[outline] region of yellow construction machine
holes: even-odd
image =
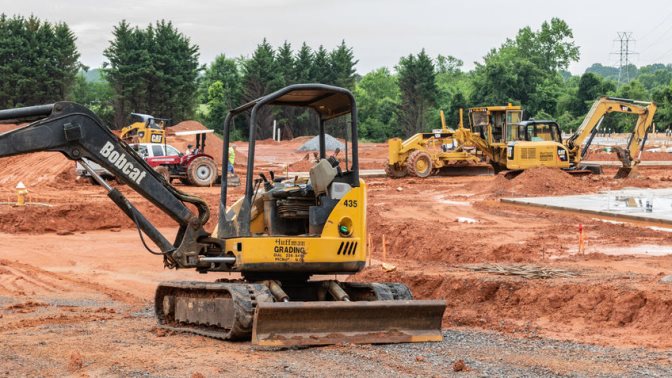
[[[576,132],[563,142],[562,134],[557,122],[549,120],[534,120],[520,121],[520,116],[506,110],[506,121],[496,125],[497,117],[492,117],[488,108],[469,109],[469,129],[461,127],[455,132],[455,138],[460,145],[475,146],[477,150],[485,155],[496,171],[507,170],[516,171],[539,167],[557,167],[577,174],[600,173],[602,167],[583,164],[582,159],[586,154],[606,114],[617,112],[637,115],[638,119],[632,131],[626,148],[614,148],[623,165],[616,177],[627,177],[639,162],[639,157],[644,145],[648,131],[651,127],[656,109],[656,103],[609,97],[601,97],[593,105]]]
[[[481,164],[481,159],[457,145],[454,136],[455,130],[447,128],[444,112],[440,112],[442,128],[434,130],[430,133],[418,133],[405,140],[398,138],[393,138],[388,141],[388,163],[385,168],[387,175],[393,178],[399,178],[408,175],[424,178],[434,174],[440,173],[455,175],[468,175],[491,174],[490,166]]]
[[[80,161],[111,199],[156,246],[153,252],[142,238],[145,248],[162,257],[166,267],[216,274],[216,280],[164,282],[158,286],[155,297],[155,311],[160,327],[226,340],[252,340],[255,344],[276,346],[317,345],[340,343],[384,343],[442,341],[441,324],[446,305],[445,300],[414,300],[409,289],[400,283],[340,282],[335,275],[351,275],[363,270],[367,260],[366,185],[359,175],[356,104],[353,95],[346,89],[319,84],[297,84],[284,88],[231,110],[225,120],[222,162],[226,165],[231,131],[236,117],[246,116],[249,126],[249,144],[244,196],[229,207],[227,203],[227,182],[223,181],[218,205],[220,217],[213,233],[204,230],[211,213],[205,201],[173,187],[129,146],[116,138],[94,113],[79,105],[67,102],[0,111],[0,120],[39,119],[25,127],[0,135],[0,157],[43,151],[61,152],[69,159]],[[255,175],[255,151],[258,113],[272,106],[295,106],[314,112],[319,132],[319,162],[310,170],[308,179],[275,177],[274,173]],[[172,218],[179,225],[174,242],[170,241],[119,191],[98,175],[83,158],[100,164]],[[350,154],[343,163],[334,156],[326,156],[325,124],[345,116],[346,122],[333,121],[334,125],[347,125],[352,136]]]
[[[127,143],[156,143],[163,144],[166,140],[166,134],[165,129],[170,119],[158,118],[150,115],[137,113],[131,113],[130,117],[131,119],[130,125],[123,128],[121,130],[120,138]]]
[[[474,153],[480,156],[497,171],[501,170],[498,162],[506,159],[505,151],[508,143],[519,140],[519,136],[516,132],[518,125],[523,119],[523,110],[521,106],[509,104],[505,105],[468,108],[467,114],[469,125],[468,129],[464,127],[463,110],[460,108],[459,127],[454,136],[459,146],[471,148]]]

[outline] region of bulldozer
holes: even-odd
[[[418,133],[405,140],[394,138],[388,140],[388,163],[385,168],[387,176],[393,178],[400,178],[408,175],[423,178],[438,174],[453,175],[488,175],[492,174],[491,166],[481,164],[482,160],[477,156],[456,145],[455,130],[448,128],[446,124],[444,112],[440,110],[440,115],[442,128],[428,132]]]
[[[454,137],[460,145],[474,146],[480,152],[484,154],[497,172],[504,171],[519,172],[526,169],[541,167],[553,167],[562,169],[570,173],[582,175],[602,172],[601,167],[587,164],[582,162],[605,116],[610,113],[621,113],[638,115],[638,119],[631,133],[626,147],[615,147],[614,149],[622,165],[615,177],[621,178],[633,175],[651,127],[656,110],[656,103],[610,97],[602,97],[595,101],[581,124],[575,132],[563,141],[561,129],[555,120],[531,120],[521,121],[519,117],[507,110],[505,122],[501,122],[501,127],[496,124],[497,116],[493,117],[489,108],[480,108],[469,109],[469,128],[460,127],[455,133]]]
[[[320,84],[296,84],[284,88],[230,110],[224,124],[222,162],[226,164],[234,118],[244,115],[249,124],[249,146],[244,195],[232,204],[227,203],[227,183],[222,181],[217,226],[210,232],[204,228],[210,217],[210,209],[204,200],[174,188],[127,144],[115,137],[96,115],[83,106],[69,102],[12,109],[0,110],[0,120],[35,120],[30,125],[0,135],[0,157],[43,151],[60,152],[70,159],[80,161],[111,199],[136,225],[144,248],[161,257],[167,268],[188,269],[216,275],[215,280],[162,282],[156,290],[154,307],[159,327],[225,340],[252,340],[253,344],[271,346],[321,345],[339,343],[385,343],[442,341],[441,324],[446,305],[445,300],[414,300],[409,288],[400,283],[343,282],[336,279],[337,275],[351,275],[363,270],[367,259],[366,184],[359,176],[357,129],[357,108],[353,95],[346,89]],[[278,177],[272,172],[255,174],[255,152],[258,115],[262,108],[281,106],[301,107],[315,113],[319,131],[319,160],[309,172],[309,179]],[[174,220],[179,227],[174,241],[170,241],[118,190],[92,170],[84,158],[104,167]],[[350,156],[344,165],[336,156],[326,156],[325,124],[343,116],[347,120],[336,124],[350,129]],[[237,273],[232,280],[221,275]]]

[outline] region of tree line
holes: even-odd
[[[76,76],[80,68],[79,59],[79,54],[76,48],[74,34],[65,23],[49,23],[32,16],[28,18],[17,16],[11,18],[0,14],[0,107],[7,108],[49,103],[66,98],[70,93]]]
[[[354,92],[359,108],[360,138],[381,141],[394,136],[406,137],[415,133],[440,127],[438,110],[444,110],[450,127],[457,125],[459,108],[510,103],[522,105],[531,117],[556,119],[564,130],[575,130],[593,101],[603,95],[658,102],[658,111],[655,120],[660,131],[672,126],[672,65],[656,64],[640,67],[628,66],[630,82],[618,85],[618,72],[613,68],[594,63],[583,75],[573,75],[567,71],[569,65],[579,60],[580,50],[574,41],[572,29],[562,20],[555,18],[541,24],[539,28],[524,27],[497,47],[492,49],[470,70],[465,70],[463,60],[449,55],[429,56],[424,49],[400,58],[394,68],[383,67],[360,76],[355,69],[358,62],[351,47],[344,41],[332,49],[311,47],[304,43],[296,47],[287,42],[275,47],[266,40],[261,41],[249,57],[217,56],[207,67],[199,64],[199,48],[170,22],[161,20],[142,28],[123,21],[113,28],[113,39],[103,53],[107,61],[101,69],[101,81],[86,80],[75,44],[75,36],[65,23],[52,24],[35,18],[1,15],[0,21],[0,103],[4,108],[45,103],[66,99],[86,104],[116,129],[125,125],[129,112],[139,112],[179,121],[194,117],[213,129],[219,130],[229,109],[293,83],[316,82],[341,86]],[[257,135],[261,138],[270,137],[270,123],[276,120],[286,137],[313,134],[317,131],[313,113],[294,109],[268,109],[258,116]],[[622,115],[613,115],[603,123],[603,129],[619,132],[628,130],[635,122]],[[243,119],[236,123],[234,138],[245,139],[248,132]],[[338,134],[342,127],[334,127],[331,132]]]

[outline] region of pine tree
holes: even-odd
[[[129,112],[139,112],[152,114],[160,117],[171,118],[175,123],[193,115],[197,86],[196,79],[201,68],[198,62],[198,46],[191,44],[189,38],[182,34],[169,22],[161,20],[143,30],[136,27],[133,28],[124,20],[112,30],[114,37],[109,46],[104,52],[104,56],[109,60],[109,66],[106,70],[105,75],[115,94],[115,123],[117,127],[124,126]]]
[[[352,49],[347,46],[343,40],[339,46],[331,52],[329,57],[330,59],[331,73],[334,85],[353,90],[355,85],[355,75],[356,71],[354,67],[358,62],[358,60],[354,60],[354,55]]]
[[[327,50],[321,45],[320,45],[317,51],[314,53],[310,71],[310,80],[316,83],[333,84],[334,80],[334,76],[331,67],[329,54]]]
[[[279,88],[282,79],[278,71],[275,53],[271,45],[264,39],[257,47],[251,58],[245,61],[243,67],[243,96],[245,101],[250,101],[270,93]],[[257,115],[256,134],[258,139],[270,138],[272,132],[271,124],[273,119],[273,111],[265,106]]]
[[[401,96],[401,103],[398,111],[401,127],[406,137],[426,129],[428,122],[428,113],[436,102],[437,90],[435,79],[435,70],[432,60],[423,49],[417,56],[411,55],[401,58],[397,67],[400,92]]]
[[[72,88],[80,65],[78,61],[79,55],[75,45],[75,37],[67,25],[63,23],[51,24],[32,16],[28,19],[18,16],[10,18],[3,14],[0,17],[0,88],[0,107],[14,107],[48,103],[58,101],[65,100]]]
[[[313,62],[313,53],[310,47],[304,42],[299,50],[296,55],[294,62],[294,71],[293,75],[296,82],[301,83],[307,83],[312,81],[311,73]]]
[[[292,49],[291,44],[285,41],[282,46],[278,48],[276,60],[277,69],[280,76],[281,86],[286,86],[295,83],[294,58]]]

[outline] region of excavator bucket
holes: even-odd
[[[369,344],[442,341],[441,322],[446,305],[445,301],[435,300],[389,300],[384,301],[334,302],[288,302],[258,303],[255,312],[253,322],[252,343],[264,346],[290,346],[323,345],[346,343]]]
[[[623,167],[619,168],[614,178],[619,179],[630,178],[634,178],[639,177],[639,171],[636,165],[632,167]]]

